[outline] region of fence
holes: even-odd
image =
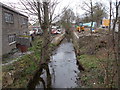
[[[16,39],[17,43],[18,43],[22,45],[28,46],[28,48],[31,44],[31,36],[20,35],[16,37],[17,41]]]

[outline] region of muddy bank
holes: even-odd
[[[78,33],[74,31],[72,34],[72,40],[75,51],[76,55],[76,57],[80,56],[81,52],[80,51],[80,42],[81,44],[80,37],[76,34]],[[82,64],[78,59],[77,57],[77,63],[79,67],[80,70],[83,71],[85,70],[84,66]]]

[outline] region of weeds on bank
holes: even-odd
[[[10,87],[19,88],[26,87],[28,82],[29,82],[30,78],[33,78],[31,77],[35,74],[34,73],[38,68],[40,60],[41,46],[42,41],[39,37],[35,39],[35,40],[32,44],[33,46],[29,48],[29,52],[30,51],[34,53],[27,55],[23,55],[25,56],[21,57],[19,61],[15,62],[12,64],[7,66],[3,66],[3,87]],[[11,82],[8,81],[7,79],[7,81],[5,80],[8,76],[9,78],[8,73],[11,73],[10,80],[14,80]]]
[[[116,61],[114,56],[114,52],[112,48],[113,47],[108,47],[107,44],[110,45],[111,45],[111,42],[107,42],[109,41],[109,36],[107,39],[106,37],[108,36],[103,36],[99,37],[96,38],[98,38],[97,40],[94,36],[90,42],[90,40],[88,41],[85,37],[83,41],[82,42],[82,38],[80,44],[82,44],[80,48],[80,53],[81,55],[77,57],[78,59],[82,64],[86,71],[81,73],[81,79],[82,87],[86,87],[99,88],[113,88],[117,87],[117,73],[116,68],[117,70]]]

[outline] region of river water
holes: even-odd
[[[44,82],[46,87],[48,87],[48,84],[47,83],[49,82],[50,87],[53,88],[75,88],[80,87],[80,79],[79,81],[80,70],[78,68],[75,52],[73,46],[74,45],[70,42],[67,42],[67,40],[64,40],[54,52],[53,50],[53,55],[51,56],[51,60],[49,61],[51,61],[48,66],[49,68],[49,73],[50,77],[48,79],[48,77],[45,70],[43,70],[43,74],[39,76],[44,80]],[[36,88],[43,88],[43,82],[42,84],[40,80],[39,82],[36,86]],[[51,80],[49,81],[47,80]]]

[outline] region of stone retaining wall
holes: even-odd
[[[57,45],[64,39],[65,35],[66,34],[60,34],[62,35],[57,35],[52,41],[51,43]]]

